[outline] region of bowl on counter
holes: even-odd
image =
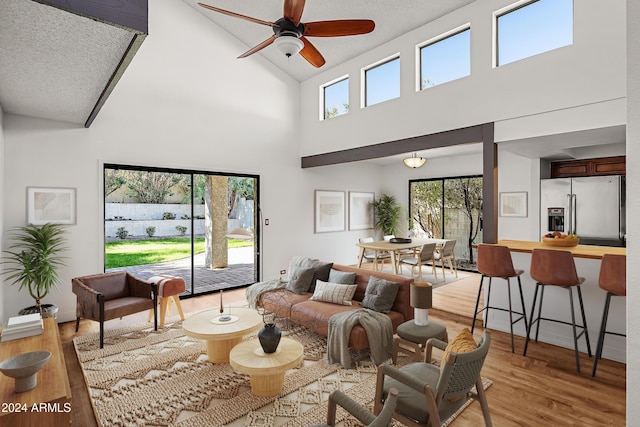
[[[552,238],[542,237],[542,243],[548,246],[557,247],[576,247],[579,243],[579,237]]]

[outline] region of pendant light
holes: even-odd
[[[422,166],[425,163],[426,159],[422,157],[417,157],[416,153],[412,153],[414,154],[410,157],[403,160],[404,164],[408,167],[413,168],[418,168]]]

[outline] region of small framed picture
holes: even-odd
[[[35,225],[43,225],[47,223],[72,224],[76,224],[76,188],[71,188],[27,187],[27,211],[28,223]]]
[[[333,191],[315,190],[315,233],[345,231],[345,191]]]
[[[499,211],[501,217],[527,217],[528,213],[527,200],[527,192],[501,192],[499,195],[500,206]]]
[[[349,191],[349,230],[353,230],[374,229],[374,212],[373,208],[374,196],[374,192],[357,192]]]

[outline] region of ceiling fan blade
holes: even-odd
[[[376,24],[371,20],[332,20],[330,21],[321,21],[304,23],[304,31],[303,35],[315,37],[323,37],[346,36],[364,34],[368,33],[374,30]]]
[[[255,18],[222,9],[202,3],[198,3],[198,5],[204,8],[234,17],[242,19],[259,24],[273,27],[277,27],[278,25],[272,22],[265,21]]]
[[[300,22],[305,4],[305,0],[284,0],[284,18],[285,18],[294,23],[295,26],[298,26]]]
[[[249,50],[238,57],[238,59],[247,57],[248,56],[253,54],[270,45],[275,41],[276,37],[275,35],[274,35]]]
[[[322,55],[313,44],[304,37],[300,37],[304,44],[304,48],[300,51],[300,55],[304,57],[310,64],[317,68],[322,67],[326,61]]]

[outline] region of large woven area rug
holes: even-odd
[[[282,333],[301,342],[304,347],[304,360],[300,366],[287,372],[282,392],[277,396],[268,398],[254,396],[250,390],[249,376],[235,372],[229,364],[212,364],[207,361],[205,344],[182,334],[181,321],[170,319],[163,328],[154,332],[151,322],[106,332],[104,348],[100,350],[98,334],[75,337],[74,344],[89,392],[96,419],[101,426],[170,426],[183,427],[222,426],[305,426],[326,421],[327,399],[331,390],[340,389],[371,410],[375,390],[376,366],[367,359],[357,362],[355,369],[344,369],[339,365],[327,365],[326,360],[326,339],[304,328],[298,327],[285,328]],[[344,411],[338,411],[339,425],[347,427],[361,425]],[[407,359],[400,356],[399,364],[407,363]],[[491,384],[491,380],[485,380],[485,388]],[[452,423],[454,416],[443,425]]]

